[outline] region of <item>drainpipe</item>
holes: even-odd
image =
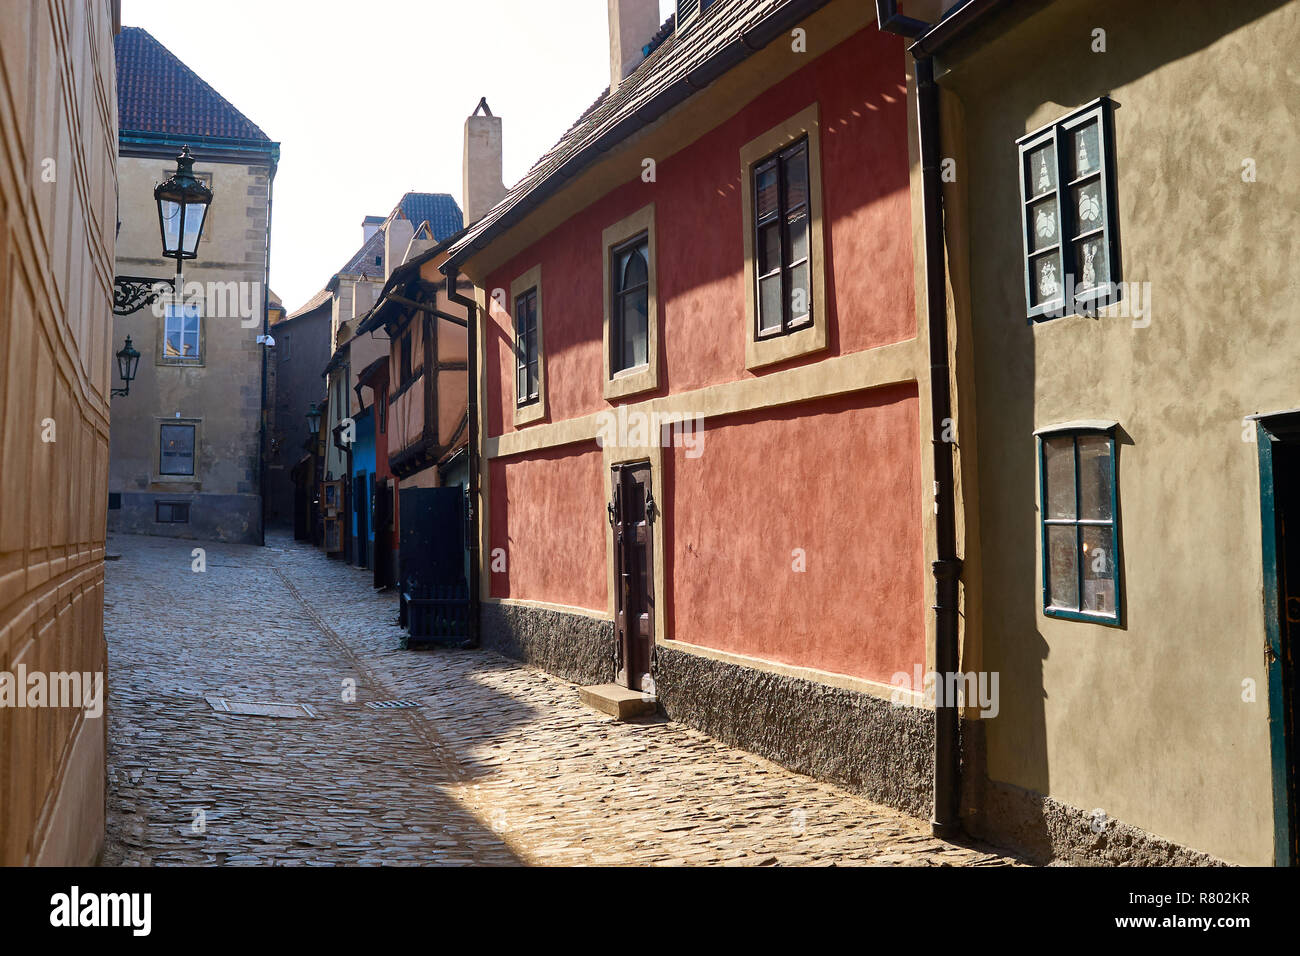
[[[961,753],[959,706],[941,691],[949,685],[945,675],[957,673],[959,662],[958,598],[962,564],[956,553],[955,512],[952,443],[944,438],[951,425],[951,404],[942,199],[938,93],[934,80],[933,61],[917,42],[910,47],[916,67],[917,114],[922,182],[926,304],[929,348],[936,543],[936,559],[932,564],[935,592],[935,670],[940,676],[935,705],[934,742],[934,799],[931,825],[934,836],[948,839],[960,834],[959,806]],[[877,0],[880,29],[913,38],[920,36],[930,25],[898,14],[896,1]]]
[[[259,496],[261,510],[259,544],[265,547],[265,536],[267,512],[267,466],[265,445],[267,438],[267,380],[268,348],[265,344],[265,338],[269,333],[269,263],[271,248],[271,225],[273,201],[273,189],[276,167],[274,160],[268,169],[268,193],[263,292],[262,326],[263,344],[261,351],[261,394],[259,424],[258,463]]]
[[[457,292],[459,272],[454,266],[447,266],[446,287],[448,299],[464,307],[467,315],[467,440],[469,532],[469,641],[472,646],[479,646],[479,620],[480,606],[479,583],[479,534],[480,520],[478,504],[479,480],[478,421],[477,340],[477,302]]]

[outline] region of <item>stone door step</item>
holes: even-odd
[[[655,712],[658,697],[611,683],[579,687],[579,697],[583,703],[620,720],[624,720]]]

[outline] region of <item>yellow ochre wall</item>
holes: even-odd
[[[43,0],[5,3],[0,33],[0,390],[0,672],[104,672],[107,663],[103,631],[103,570],[112,352],[111,290],[113,281],[116,190],[117,118],[113,42],[117,5],[99,0]],[[0,865],[94,863],[103,844],[106,716],[88,717],[82,708],[0,707]]]

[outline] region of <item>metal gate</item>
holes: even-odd
[[[410,642],[462,644],[469,639],[469,594],[465,571],[466,549],[465,491],[457,486],[430,489],[400,489],[400,521],[399,544],[401,575],[400,621],[410,635]]]

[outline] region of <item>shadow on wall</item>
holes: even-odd
[[[1037,355],[1035,329],[1025,320],[1021,236],[1006,224],[1017,220],[1020,201],[1015,141],[1040,124],[1047,106],[1057,103],[1059,116],[1210,46],[1285,4],[1287,0],[1250,0],[1229,4],[1178,4],[1176,29],[1152,30],[1152,20],[1172,19],[1173,9],[1109,0],[1066,0],[1037,4],[1030,15],[1018,4],[979,34],[998,38],[981,47],[964,40],[943,54],[943,94],[959,101],[969,159],[968,206],[949,219],[966,218],[970,263],[969,302],[960,288],[954,291],[954,308],[970,316],[976,371],[980,546],[983,582],[982,667],[1001,674],[1001,710],[994,724],[971,729],[977,739],[1001,737],[989,755],[998,763],[997,778],[1015,780],[1017,785],[998,783],[1003,792],[988,795],[987,818],[1013,835],[1017,844],[1045,858],[1061,845],[1061,821],[1048,818],[1041,795],[1053,792],[1046,730],[1049,700],[1043,671],[1052,649],[1042,632],[1037,446],[1035,439],[1037,401],[1062,381],[1051,373],[1066,358],[1055,352]],[[1076,57],[1041,55],[1062,45],[1062,37],[1080,37],[1085,45],[1097,26],[1106,29],[1107,52],[1093,54],[1095,69],[1070,69]],[[1198,122],[1197,101],[1203,90],[1164,84],[1158,104],[1128,103],[1129,109],[1187,110],[1187,124]],[[1174,143],[1119,142],[1118,200],[1138,185],[1124,177],[1124,151],[1176,150]],[[1121,429],[1116,432],[1116,473],[1123,484],[1123,459],[1135,440]],[[1068,742],[1075,760],[1088,760],[1088,733],[1080,728]],[[1130,644],[1134,636],[1124,627],[1107,629],[1107,640]],[[1121,249],[1127,271],[1150,250]],[[1232,84],[1240,80],[1229,73],[1206,77],[1206,84]],[[1122,495],[1116,520],[1123,536]],[[1127,568],[1120,566],[1121,587],[1127,579]],[[1081,408],[1079,418],[1097,410]],[[1127,104],[1116,102],[1117,116]],[[997,819],[1003,811],[1016,819]]]

